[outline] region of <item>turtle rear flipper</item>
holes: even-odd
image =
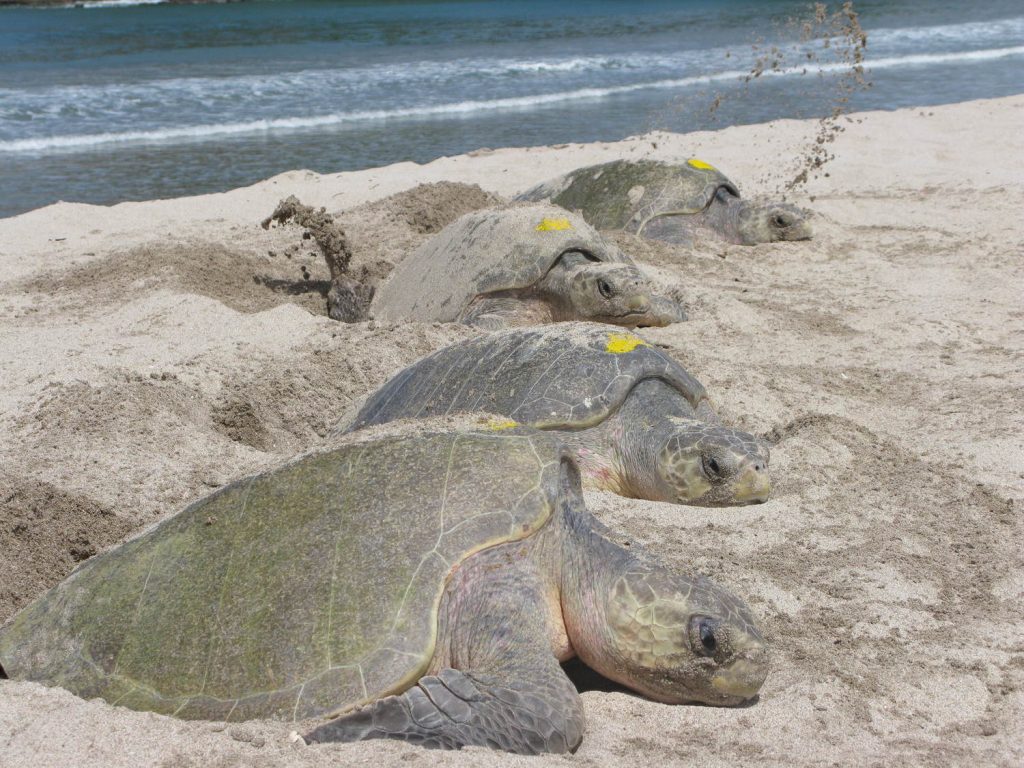
[[[427,747],[452,749],[470,745],[483,746],[525,754],[558,753],[575,750],[583,737],[583,705],[571,683],[560,670],[555,670],[562,680],[550,678],[533,686],[521,677],[514,682],[501,675],[474,675],[447,668],[432,676],[421,678],[417,685],[400,695],[384,698],[352,714],[339,718],[316,729],[306,737],[310,742],[355,741],[377,738],[401,739]],[[527,691],[511,689],[505,684],[531,688]]]

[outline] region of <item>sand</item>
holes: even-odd
[[[775,665],[756,704],[738,709],[660,705],[621,691],[586,690],[587,733],[575,756],[518,757],[477,749],[439,754],[395,742],[306,746],[289,738],[294,724],[187,722],[124,710],[33,684],[0,681],[0,764],[5,766],[650,765],[1019,765],[1024,759],[1024,564],[1020,521],[1024,482],[1024,96],[946,106],[853,115],[833,146],[837,157],[791,199],[817,212],[814,241],[745,247],[705,241],[691,251],[618,235],[617,242],[686,302],[691,321],[642,333],[667,349],[703,381],[726,421],[772,439],[776,492],[768,504],[735,509],[686,508],[588,493],[592,510],[677,568],[707,573],[747,598],[773,642]],[[725,170],[748,196],[777,194],[816,135],[812,122],[781,121],[689,135],[653,134],[616,143],[491,151],[332,176],[296,171],[225,194],[103,207],[62,203],[0,222],[0,622],[64,576],[78,563],[227,482],[317,446],[347,408],[403,366],[474,331],[456,325],[339,324],[325,316],[326,266],[298,227],[261,229],[259,224],[287,194],[340,215],[358,263],[381,273],[453,216],[492,199],[467,184],[506,198],[561,171],[617,157],[704,158]],[[456,184],[387,197],[440,180]]]

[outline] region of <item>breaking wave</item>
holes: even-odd
[[[257,132],[298,130],[354,123],[403,119],[423,119],[453,117],[491,111],[529,109],[579,100],[597,100],[637,91],[659,89],[678,89],[727,81],[738,81],[750,74],[745,70],[731,70],[679,78],[670,78],[604,87],[588,87],[562,91],[491,99],[472,100],[386,109],[346,111],[319,115],[274,118],[114,132],[18,139],[0,142],[0,153],[43,152],[50,150],[70,151],[106,144],[130,142],[163,142],[179,140],[196,140]],[[939,53],[925,53],[881,58],[868,61],[865,67],[868,71],[901,67],[978,62],[1014,56],[1024,55],[1024,45],[993,49]],[[782,77],[835,72],[850,69],[847,63],[829,63],[810,67],[792,67],[764,71],[761,77]]]

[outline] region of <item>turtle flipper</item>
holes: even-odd
[[[461,323],[485,330],[494,331],[522,325],[543,323],[552,321],[550,309],[546,310],[543,302],[525,300],[512,296],[485,296],[476,298],[463,312],[459,319]]]
[[[534,682],[529,691],[524,690],[526,681],[505,681],[496,675],[472,675],[448,668],[433,676],[422,677],[417,685],[399,696],[389,696],[348,715],[329,722],[308,734],[307,740],[316,742],[353,741],[377,738],[396,738],[429,747],[450,749],[473,745],[526,754],[573,751],[582,740],[584,720],[581,702],[571,682],[559,671],[560,680],[551,680],[545,685]]]

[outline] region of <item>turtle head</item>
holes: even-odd
[[[623,547],[620,536],[608,530],[586,510],[578,484],[571,489],[563,516],[566,547],[552,549],[563,582],[556,611],[563,617],[566,636],[575,654],[592,669],[653,699],[668,703],[698,702],[726,706],[738,705],[756,696],[768,673],[770,662],[769,647],[746,604],[735,595],[703,576],[674,573],[637,548]]]
[[[699,420],[669,417],[666,426],[666,434],[656,457],[657,481],[665,501],[702,506],[728,506],[766,502],[772,490],[768,468],[770,453],[765,443],[749,433]]]
[[[685,312],[676,301],[653,293],[648,279],[632,264],[585,261],[581,263],[568,263],[564,291],[568,307],[565,319],[582,319],[630,327],[647,326],[664,326],[687,319]]]
[[[583,319],[628,326],[651,325],[652,296],[649,282],[636,267],[629,264],[590,262],[570,268],[566,288],[567,297],[574,319]]]
[[[739,200],[736,216],[735,227],[739,242],[746,245],[751,245],[768,242],[806,240],[813,236],[808,212],[790,204],[780,203],[755,203]]]
[[[756,696],[768,673],[770,658],[767,642],[758,630],[748,608],[736,596],[702,576],[688,577],[674,574],[659,566],[650,565],[626,571],[613,581],[605,609],[607,632],[604,658],[586,661],[604,674],[656,700],[671,703],[695,702],[732,707]]]

